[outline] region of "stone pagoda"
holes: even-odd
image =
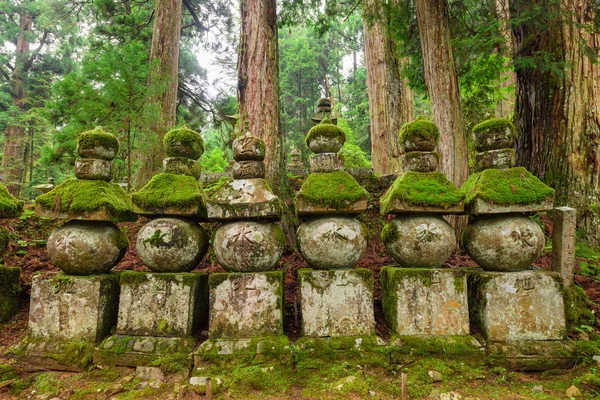
[[[91,352],[95,343],[99,343],[110,331],[116,322],[119,288],[117,274],[108,273],[125,255],[129,243],[126,235],[115,225],[114,221],[135,221],[130,198],[119,185],[111,182],[113,175],[112,161],[119,150],[119,142],[115,136],[99,128],[77,135],[77,152],[79,156],[75,164],[76,179],[69,179],[36,199],[36,211],[39,216],[69,219],[67,223],[56,229],[49,237],[47,247],[52,262],[64,272],[45,276],[35,276],[32,281],[28,336],[17,348],[16,353],[24,354],[31,363],[52,369],[82,370],[91,360]]]
[[[20,275],[21,269],[17,267],[6,267],[2,265],[0,267],[0,323],[4,323],[17,313],[19,302],[19,296],[21,291],[20,280]],[[12,196],[4,185],[0,184],[0,219],[5,219],[14,218],[20,216],[23,210],[24,202]],[[10,235],[8,231],[0,226],[0,259],[7,252],[10,240]]]
[[[288,164],[286,169],[288,173],[295,177],[306,177],[306,172],[304,164],[302,160],[301,150],[294,148],[291,152],[291,159],[289,164]]]
[[[465,273],[454,270],[440,268],[453,252],[456,245],[456,238],[453,228],[442,216],[464,212],[464,195],[439,171],[440,157],[435,150],[439,140],[439,130],[433,122],[421,118],[403,125],[398,140],[405,152],[403,163],[404,174],[397,178],[380,201],[381,214],[392,214],[397,216],[385,226],[382,232],[382,238],[388,251],[399,265],[382,267],[381,273],[382,301],[386,321],[389,327],[400,336],[418,336],[435,335],[441,337],[469,334],[469,323]]]
[[[512,148],[515,138],[515,129],[511,122],[505,119],[494,118],[480,123],[473,128],[473,140],[476,152],[475,168],[478,172],[471,175],[461,189],[466,195],[466,209],[474,217],[462,234],[462,242],[469,255],[484,270],[471,272],[469,276],[469,297],[472,318],[478,325],[488,343],[490,354],[503,360],[508,366],[526,369],[542,367],[547,369],[548,363],[560,366],[570,362],[568,345],[563,341],[566,333],[563,293],[563,284],[560,274],[554,272],[530,270],[531,264],[541,253],[545,245],[545,237],[539,225],[522,213],[550,210],[553,206],[554,190],[544,184],[523,167],[515,167],[515,154]]]
[[[309,174],[295,199],[297,215],[304,219],[297,232],[297,242],[300,253],[312,269],[302,269],[298,271],[302,320],[302,334],[306,337],[315,338],[349,336],[371,336],[375,334],[373,307],[373,277],[371,269],[352,269],[361,257],[367,245],[365,226],[354,217],[367,209],[368,194],[351,175],[343,170],[343,160],[337,153],[342,147],[346,139],[344,131],[325,117],[319,124],[310,129],[306,137],[307,146],[315,153],[309,159]]]
[[[212,236],[212,248],[217,261],[228,273],[214,273],[209,276],[209,315],[208,340],[198,349],[198,363],[213,356],[247,351],[260,353],[261,346],[251,339],[260,338],[261,343],[265,341],[272,343],[288,340],[283,336],[284,302],[283,272],[275,270],[286,246],[282,228],[272,222],[279,219],[281,207],[278,197],[272,193],[266,180],[264,160],[266,151],[264,141],[248,133],[234,140],[232,147],[235,163],[233,167],[233,180],[222,186],[208,202],[209,218],[222,222]],[[251,344],[258,346],[250,350],[246,347]]]
[[[154,176],[147,185],[132,195],[134,212],[151,219],[138,232],[136,248],[144,264],[151,272],[124,271],[120,277],[121,289],[116,334],[106,339],[94,353],[94,362],[102,364],[136,366],[153,364],[165,357],[178,357],[191,367],[191,354],[195,344],[194,336],[203,324],[207,306],[207,274],[189,272],[197,266],[206,253],[209,243],[208,236],[198,221],[206,221],[206,206],[204,192],[198,182],[200,167],[197,161],[205,151],[201,134],[186,128],[173,129],[165,135],[163,142],[167,157],[163,163],[163,172]]]
[[[320,98],[317,103],[317,109],[315,114],[311,118],[311,122],[313,125],[317,125],[325,119],[329,119],[330,123],[337,125],[337,117],[334,116],[332,110],[332,101],[328,98]]]

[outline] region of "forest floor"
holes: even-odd
[[[30,204],[21,218],[2,221],[1,225],[8,229],[13,239],[4,261],[4,266],[17,266],[22,269],[21,282],[24,290],[21,296],[19,313],[8,323],[0,324],[0,399],[112,399],[156,398],[189,399],[205,398],[192,389],[186,380],[168,378],[158,387],[139,388],[144,386],[129,367],[108,368],[96,367],[82,373],[37,371],[29,365],[18,364],[4,354],[26,336],[31,279],[34,274],[56,271],[46,251],[46,243],[50,232],[64,222],[36,217]],[[600,361],[591,359],[595,355],[600,356],[600,341],[595,340],[600,332],[600,253],[578,240],[575,282],[584,289],[591,300],[590,307],[596,314],[595,326],[582,326],[571,336],[580,341],[589,341],[591,346],[586,360],[571,370],[540,373],[511,372],[501,368],[492,368],[480,362],[448,358],[426,358],[401,367],[401,371],[409,371],[408,386],[409,398],[480,399],[568,399],[567,390],[571,385],[577,386],[585,398],[600,399]],[[236,399],[249,398],[401,398],[399,369],[360,366],[362,360],[347,360],[308,366],[303,370],[301,365],[272,368],[268,365],[231,367],[223,377],[223,384],[216,389],[215,397]],[[387,254],[379,235],[387,218],[379,216],[375,197],[372,206],[361,218],[369,230],[368,247],[357,266],[373,270],[375,277],[375,302],[377,335],[388,342],[391,334],[384,323],[380,300],[379,271],[382,266],[394,263]],[[286,334],[293,343],[299,338],[297,278],[298,268],[309,268],[298,252],[287,249],[278,267],[285,271]],[[141,217],[136,223],[118,224],[130,239],[129,251],[115,270],[146,270],[135,249],[137,231],[147,221]],[[444,267],[478,267],[466,254],[454,254]],[[215,261],[210,251],[195,271],[225,272]],[[549,246],[533,266],[545,269],[551,268],[551,250]],[[546,235],[551,236],[552,224],[548,217],[542,214],[537,222],[543,225]],[[442,381],[433,383],[427,374],[431,370],[439,371],[443,377]]]

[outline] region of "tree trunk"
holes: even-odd
[[[136,172],[135,187],[139,188],[147,183],[153,175],[161,170],[163,158],[164,158],[163,137],[176,124],[176,116],[178,85],[179,44],[181,27],[182,5],[182,0],[156,0],[150,62],[152,66],[150,71],[148,85],[149,89],[147,115],[149,122],[148,142],[144,146],[146,150],[141,156],[143,162]]]
[[[383,175],[401,173],[400,152],[398,141],[399,130],[403,123],[410,121],[413,117],[413,102],[412,93],[407,84],[401,77],[402,62],[397,55],[396,45],[389,35],[387,27],[390,23],[389,18],[381,17],[375,19],[371,25],[366,20],[363,26],[365,54],[365,63],[367,74],[367,89],[369,101],[371,148],[371,156],[374,172]]]
[[[23,160],[25,149],[25,144],[26,138],[24,126],[18,121],[16,121],[7,126],[5,133],[2,165],[3,177],[4,183],[11,194],[17,197],[21,195],[22,185],[25,170]],[[20,31],[16,43],[16,56],[14,69],[12,75],[12,84],[13,88],[12,92],[13,104],[18,108],[20,115],[26,111],[25,99],[26,91],[26,83],[25,81],[27,73],[26,68],[29,56],[30,44],[27,37],[32,28],[33,22],[32,17],[29,12],[25,11],[20,15]],[[14,118],[19,120],[19,115]]]
[[[285,164],[279,116],[279,88],[278,43],[276,19],[276,0],[241,0],[241,36],[238,63],[238,97],[240,112],[240,124],[242,133],[249,131],[252,135],[264,139],[266,146],[266,155],[265,162],[267,179],[278,193]]]
[[[441,164],[443,173],[458,187],[462,186],[468,175],[467,147],[458,82],[457,72],[450,43],[450,33],[448,11],[448,5],[446,0],[416,0],[416,9],[425,70],[425,80],[432,108],[434,120],[440,130],[440,142],[438,147],[441,155]]]
[[[505,42],[500,54],[506,60],[505,68],[500,75],[500,87],[505,93],[505,97],[497,102],[495,116],[501,118],[509,118],[514,111],[515,105],[516,75],[512,67],[513,63],[514,41],[510,24],[509,0],[496,0],[496,12],[501,22],[501,31]]]

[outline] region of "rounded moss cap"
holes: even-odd
[[[201,135],[197,132],[184,127],[184,128],[173,129],[166,134],[163,140],[166,153],[168,157],[184,157],[196,160],[200,158],[204,152],[204,143]]]
[[[440,135],[439,130],[435,123],[432,122],[421,117],[418,118],[403,125],[400,130],[399,137],[399,142],[407,152],[414,151],[433,151],[438,143]]]
[[[233,156],[236,161],[260,161],[264,160],[266,152],[265,144],[263,140],[250,134],[248,131],[244,136],[239,137],[235,139],[232,145]]]
[[[306,143],[311,150],[316,153],[336,153],[341,149],[346,140],[346,133],[339,127],[332,124],[329,118],[324,118],[321,122],[310,129],[306,137]]]
[[[513,147],[512,146],[516,137],[515,127],[509,119],[501,118],[491,118],[476,125],[472,130],[475,149],[478,151],[496,150]]]
[[[115,135],[111,133],[103,131],[101,127],[78,134],[77,139],[77,152],[80,157],[87,158],[107,160],[113,160],[119,149],[119,142]]]

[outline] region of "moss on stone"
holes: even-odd
[[[392,266],[383,266],[380,271],[380,284],[382,292],[381,300],[385,321],[392,331],[397,332],[398,330],[397,321],[398,323],[397,312],[398,299],[397,292],[397,283],[394,278],[394,272],[395,268]],[[393,225],[392,223],[387,225]]]
[[[172,354],[166,354],[159,357],[152,362],[150,366],[158,367],[165,373],[169,374],[184,371],[189,371],[192,366],[192,359],[190,355],[178,353]]]
[[[427,206],[449,208],[458,204],[465,198],[465,195],[450,181],[440,172],[429,172],[425,173],[410,171],[395,180],[395,181],[380,200],[380,213],[385,214],[391,211],[395,199],[405,202],[412,206]]]
[[[307,146],[314,139],[318,137],[330,138],[334,138],[338,140],[341,144],[344,144],[346,140],[346,135],[343,129],[333,124],[328,118],[324,118],[321,122],[310,129],[305,139]]]
[[[403,336],[391,339],[390,351],[405,354],[410,354],[414,356],[426,356],[434,354],[442,354],[452,357],[459,357],[478,358],[483,359],[485,355],[480,346],[472,336],[468,335],[457,335],[453,336],[438,337],[418,336]]]
[[[136,286],[145,283],[149,281],[149,273],[144,272],[130,271],[123,271],[120,275],[119,281],[121,286],[129,285],[132,286]]]
[[[0,228],[0,255],[3,254],[6,249],[7,249],[10,242],[10,236],[9,232],[5,229],[1,227]]]
[[[101,128],[98,128],[93,130],[88,131],[78,134],[77,139],[77,151],[78,153],[83,150],[92,149],[99,147],[103,147],[113,149],[114,153],[117,154],[119,149],[119,142],[115,135],[111,133],[103,131]]]
[[[470,204],[478,199],[499,205],[534,204],[553,198],[555,190],[547,186],[532,174],[522,167],[517,167],[503,170],[495,169],[489,169],[470,175],[460,190],[466,195],[465,200],[466,204]]]
[[[202,188],[196,179],[191,176],[167,173],[162,173],[154,176],[149,183],[140,190],[132,195],[133,204],[136,208],[136,212],[147,214],[160,214],[166,209],[179,209],[183,212],[194,209],[197,216],[202,217],[206,216],[205,194]]]
[[[20,277],[21,269],[17,267],[0,267],[0,296],[14,297],[18,297],[22,289],[20,283]]]
[[[564,296],[567,331],[572,332],[578,327],[583,325],[592,326],[594,325],[595,319],[594,315],[590,309],[591,302],[584,290],[580,286],[573,285],[565,290]]]
[[[319,173],[314,173],[310,174],[300,189],[298,196],[300,196],[307,202],[317,206],[325,207],[340,210],[357,201],[368,199],[368,194],[351,175],[344,171],[335,171],[337,172]]]
[[[401,128],[399,134],[399,142],[402,143],[406,140],[412,138],[420,138],[428,140],[438,141],[440,136],[439,130],[437,126],[434,122],[427,120],[423,118],[418,118],[413,121],[404,124]]]
[[[69,179],[64,182],[49,192],[41,195],[37,197],[36,203],[48,210],[52,210],[57,213],[67,213],[80,214],[105,209],[114,214],[117,221],[135,220],[136,218],[132,211],[132,205],[130,196],[117,184],[98,180],[89,180]]]
[[[199,133],[187,128],[178,128],[170,131],[165,135],[163,141],[166,154],[170,157],[187,157],[196,160],[200,158],[204,152],[204,143],[202,137]]]
[[[18,217],[22,213],[23,209],[24,202],[12,196],[4,185],[0,184],[0,218],[11,218]]]
[[[515,127],[511,121],[507,119],[503,118],[491,118],[474,126],[472,130],[473,134],[476,135],[484,133],[485,134],[493,132],[496,133],[504,133],[508,127],[510,131],[509,137],[513,139],[516,138]]]

